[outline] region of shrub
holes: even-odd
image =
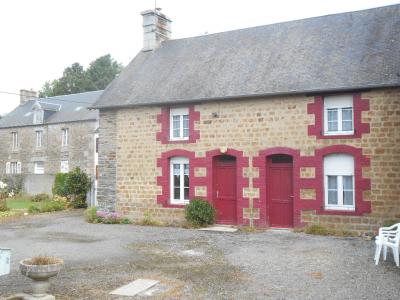
[[[7,203],[5,198],[0,198],[0,212],[5,212],[9,210],[8,206],[7,208]]]
[[[73,204],[74,207],[86,207],[85,198],[86,200],[86,194],[89,190],[91,185],[89,176],[84,172],[81,171],[80,168],[76,168],[71,172],[69,172],[66,178],[66,184],[67,192],[68,196]]]
[[[213,206],[209,202],[199,199],[193,199],[186,207],[185,211],[186,219],[189,223],[195,226],[201,226],[213,224],[215,219],[215,210]]]
[[[93,223],[114,224],[130,224],[131,222],[129,219],[118,213],[114,212],[110,212],[100,211],[95,207],[90,207],[92,208],[88,208],[85,212],[85,218],[89,223]]]
[[[28,207],[28,212],[31,213],[40,213],[40,208],[36,205],[33,204]]]
[[[48,194],[44,193],[39,193],[41,194],[34,195],[31,199],[32,202],[41,202],[48,201],[50,200],[50,196]]]
[[[20,174],[9,174],[11,175],[6,175],[0,180],[7,185],[7,190],[6,188],[7,196],[11,193],[11,194],[15,195],[20,193],[22,191],[23,183],[23,176]]]
[[[86,209],[85,212],[85,220],[89,223],[98,223],[100,222],[99,218],[96,213],[97,213],[97,207],[93,206],[91,207]]]
[[[57,195],[65,197],[68,196],[68,192],[67,188],[66,181],[68,174],[69,173],[57,173],[55,177],[54,183],[52,189],[53,195]]]
[[[40,210],[40,212],[51,212],[64,210],[66,207],[63,203],[54,201],[48,201],[50,202],[45,202],[41,205]]]

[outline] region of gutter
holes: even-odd
[[[187,104],[207,102],[214,101],[229,100],[252,99],[262,98],[269,97],[278,96],[301,95],[311,96],[317,94],[329,94],[349,92],[363,92],[370,91],[371,89],[386,88],[393,88],[400,87],[400,82],[399,84],[377,85],[371,86],[349,87],[345,87],[330,89],[324,89],[306,90],[298,91],[278,92],[272,93],[254,94],[248,95],[226,96],[209,98],[187,99],[175,100],[141,103],[135,103],[119,105],[107,106],[92,106],[87,108],[89,109],[110,110],[114,109],[127,108],[139,107],[156,106],[161,106],[175,104]]]

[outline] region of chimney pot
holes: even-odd
[[[141,14],[143,17],[143,51],[150,51],[155,49],[159,47],[163,41],[171,39],[171,21],[165,14],[161,13],[161,8],[156,8],[153,10],[147,10],[142,12]]]

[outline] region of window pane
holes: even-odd
[[[328,191],[328,204],[333,205],[337,205],[338,203],[337,191]]]
[[[185,189],[187,187],[189,187],[189,177],[190,176],[186,175],[184,177],[184,185]]]
[[[180,164],[173,164],[173,175],[178,175],[179,177],[180,173]]]
[[[189,164],[184,164],[184,175],[189,175]]]
[[[184,198],[185,200],[189,200],[189,188],[185,188],[184,191]]]
[[[174,178],[174,187],[178,187],[179,189],[180,185],[180,176],[175,175]]]
[[[352,113],[352,108],[343,108],[342,111],[342,120],[348,121],[352,121],[353,118]]]
[[[337,190],[337,176],[328,176],[328,190]]]
[[[346,205],[351,205],[355,204],[353,202],[353,191],[344,191],[343,194],[343,204]]]
[[[188,137],[189,135],[189,116],[187,115],[183,115],[183,137]]]
[[[179,188],[174,188],[174,195],[173,199],[178,200],[180,200],[180,188],[178,187]]]
[[[338,113],[337,109],[329,109],[328,108],[327,113],[328,131],[337,131],[338,129]]]
[[[180,117],[178,114],[177,116],[173,116],[173,137],[176,138],[180,137]]]
[[[352,192],[353,188],[353,176],[343,176],[343,189],[346,190],[351,190]]]
[[[353,129],[353,125],[352,121],[342,121],[342,130],[345,131],[352,131]]]

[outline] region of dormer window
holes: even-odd
[[[44,112],[42,109],[36,109],[34,112],[33,119],[33,123],[36,124],[43,124]]]

